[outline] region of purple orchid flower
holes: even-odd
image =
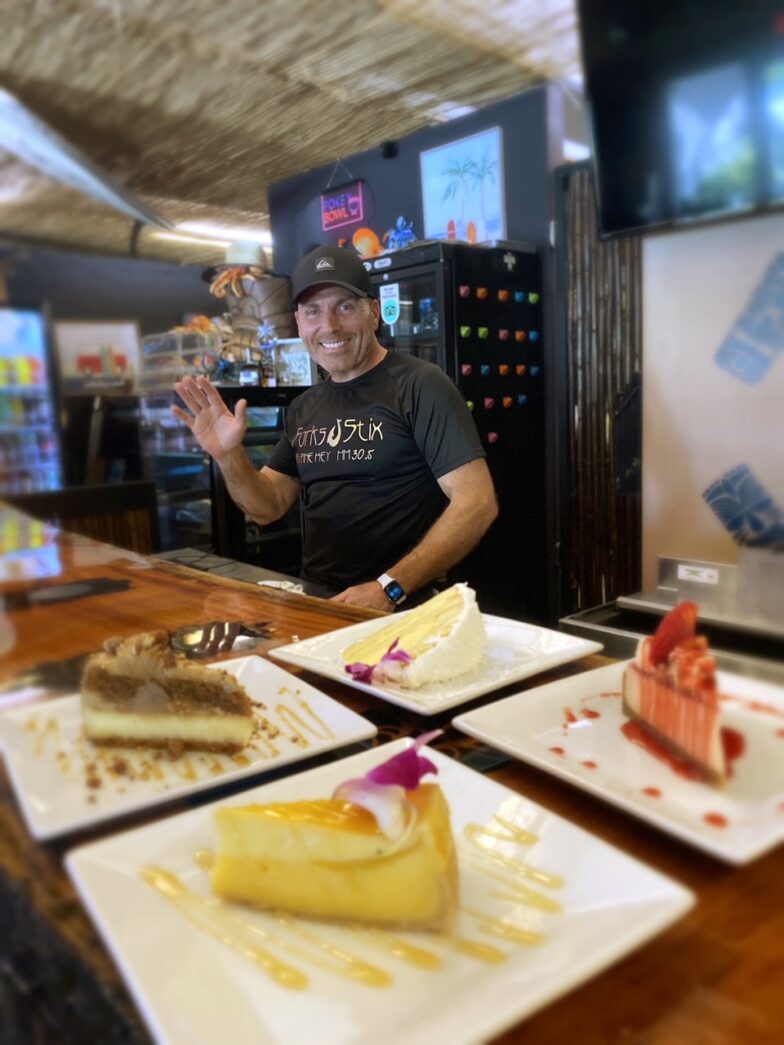
[[[387,662],[411,663],[413,658],[403,649],[398,649],[399,637],[391,645],[376,665],[370,665],[360,662],[356,662],[345,666],[345,671],[350,674],[355,681],[371,684],[373,675],[378,666]]]
[[[408,818],[406,812],[407,806],[405,792],[417,788],[422,777],[429,773],[438,773],[437,767],[427,758],[418,754],[420,748],[442,733],[442,730],[433,730],[417,738],[412,746],[387,760],[367,773],[364,777],[351,779],[340,785],[334,793],[333,797],[347,800],[368,810],[375,818],[382,832],[388,837],[394,838],[404,832]]]

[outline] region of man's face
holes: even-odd
[[[338,382],[349,381],[367,371],[383,358],[384,351],[374,337],[381,317],[378,302],[372,299],[357,297],[343,287],[326,285],[305,293],[299,301],[295,313],[299,334],[314,361]]]

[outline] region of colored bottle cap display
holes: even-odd
[[[481,371],[482,376],[488,376],[491,371],[491,367],[486,364],[482,364],[480,368],[480,373]]]
[[[469,411],[473,411],[475,406],[475,403],[471,400],[466,400],[466,404],[469,410]]]
[[[504,409],[508,409],[512,407],[514,401],[511,396],[504,396],[502,399],[502,405]]]
[[[495,399],[492,397],[484,397],[484,407],[489,410],[495,408]]]
[[[539,332],[535,330],[531,330],[529,334],[529,339],[533,342],[538,341],[539,337]]]
[[[470,376],[473,371],[473,366],[470,364],[461,364],[461,374],[464,376]]]
[[[517,376],[524,376],[527,371],[527,366],[524,364],[519,364],[515,366],[515,372]]]
[[[510,335],[510,331],[508,329],[502,328],[498,330],[498,336],[500,340],[504,341],[508,339]]]
[[[523,330],[515,330],[515,341],[519,343],[523,342],[526,336],[526,332]]]
[[[498,299],[500,302],[504,302],[508,301],[509,297],[509,291],[505,289],[498,289]]]
[[[496,443],[499,437],[497,432],[487,432],[487,441],[492,444]]]
[[[528,299],[531,304],[536,304],[539,300],[539,295],[536,291],[528,294]]]
[[[485,287],[477,287],[476,291],[476,295],[479,300],[483,300],[487,298],[488,294],[488,289]]]
[[[459,285],[459,296],[462,298],[469,298],[471,289],[469,285]]]
[[[466,338],[470,337],[471,333],[471,326],[460,326],[459,330],[461,338]]]
[[[510,372],[510,366],[507,364],[499,364],[498,371],[499,375],[504,376],[508,375]]]
[[[540,371],[540,367],[536,365],[530,366],[530,375],[534,377],[538,375]]]
[[[514,299],[516,303],[521,303],[525,301],[525,293],[522,291],[514,291]]]
[[[528,400],[528,396],[525,394],[519,394],[517,398],[518,405],[522,406],[526,404]]]
[[[486,339],[489,335],[489,327],[478,327],[478,337],[481,339]]]

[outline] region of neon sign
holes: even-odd
[[[321,204],[322,230],[327,231],[347,225],[362,221],[364,216],[364,201],[362,180],[358,180],[321,194]]]

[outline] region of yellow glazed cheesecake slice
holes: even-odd
[[[426,783],[408,787],[365,779],[347,783],[328,799],[222,808],[216,811],[217,859],[211,875],[214,892],[226,899],[310,917],[420,930],[447,931],[452,924],[458,896],[458,873],[448,807],[438,784]],[[436,769],[412,747],[402,754],[426,764],[425,773]],[[402,816],[379,812],[379,806],[399,805]],[[375,814],[360,804],[366,791]],[[396,779],[394,766],[386,775]],[[356,801],[341,796],[351,794]]]
[[[483,619],[476,602],[475,592],[465,584],[455,584],[415,609],[401,615],[395,615],[390,623],[340,652],[347,672],[360,682],[393,682],[407,688],[417,688],[430,683],[447,680],[470,671],[481,661],[486,637]]]
[[[84,735],[93,742],[106,745],[166,747],[175,752],[187,749],[232,753],[239,751],[249,742],[255,723],[251,702],[243,687],[227,672],[192,664],[170,649],[167,632],[158,631],[107,640],[103,652],[91,656],[86,663],[81,682],[81,704]]]

